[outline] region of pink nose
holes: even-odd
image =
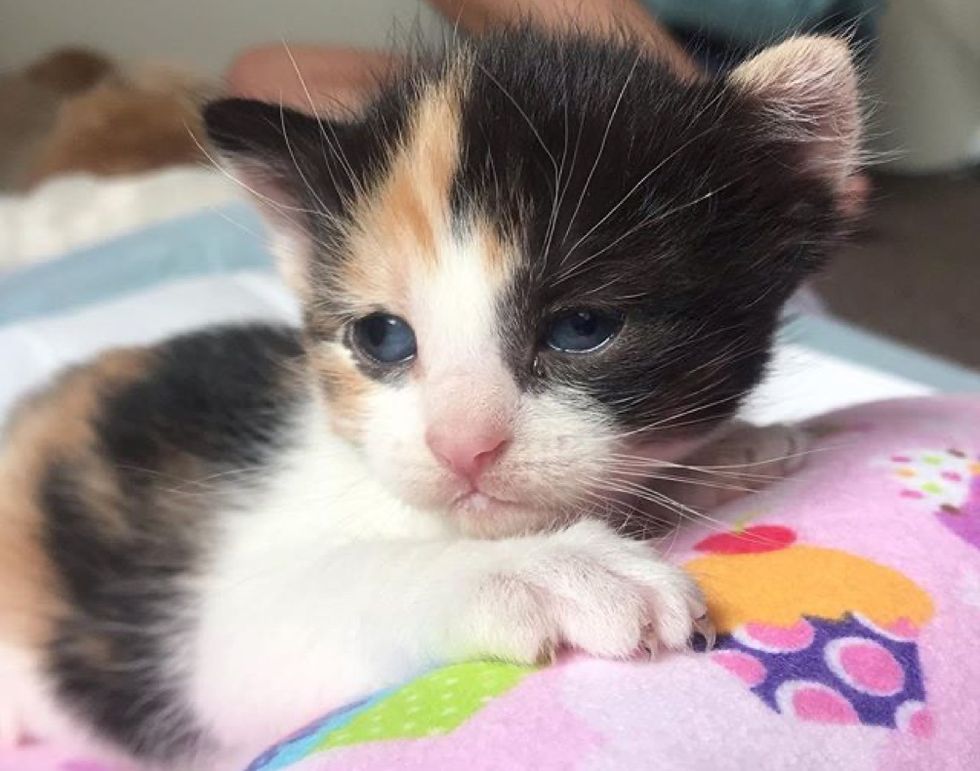
[[[510,434],[503,429],[487,427],[477,431],[466,431],[431,428],[426,432],[426,440],[430,449],[439,461],[459,475],[474,481],[490,465],[495,461],[510,439]]]

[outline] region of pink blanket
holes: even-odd
[[[251,767],[256,771],[352,771],[467,769],[779,769],[974,769],[980,767],[980,417],[980,398],[904,400],[861,406],[811,421],[819,446],[798,476],[715,513],[724,522],[689,528],[663,547],[698,576],[707,592],[720,636],[714,651],[673,655],[654,662],[613,663],[572,656],[543,671],[486,661],[448,667],[329,715],[273,748]],[[40,747],[0,756],[0,771],[104,771]]]

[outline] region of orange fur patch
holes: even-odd
[[[328,401],[331,426],[337,434],[351,441],[357,441],[364,418],[364,402],[370,391],[378,386],[358,370],[349,352],[337,345],[331,344],[313,344],[309,358],[319,383],[323,386]]]
[[[505,283],[512,273],[519,261],[520,255],[517,245],[513,240],[501,235],[499,228],[493,223],[488,220],[478,219],[471,224],[471,235],[479,245],[479,251],[486,263],[488,276],[497,286]]]
[[[468,81],[460,63],[447,73],[443,80],[428,87],[421,95],[409,120],[405,138],[391,151],[388,176],[361,200],[352,218],[355,224],[350,234],[350,257],[345,263],[341,285],[349,288],[352,299],[362,306],[384,306],[396,312],[406,304],[408,290],[415,276],[433,269],[437,263],[440,243],[450,232],[450,192],[459,159],[460,103]]]
[[[91,417],[99,402],[100,391],[133,380],[146,372],[150,359],[149,351],[132,349],[109,352],[87,367],[69,370],[49,390],[27,398],[14,413],[0,449],[0,554],[0,640],[30,647],[42,645],[50,636],[53,622],[62,605],[53,568],[40,540],[42,516],[37,494],[45,469],[52,459],[59,457],[92,458],[91,474],[87,479],[96,497],[112,498],[114,486],[91,450],[92,436]],[[100,524],[108,529],[121,526],[113,506],[100,506],[95,509],[106,516]]]

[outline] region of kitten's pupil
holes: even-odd
[[[570,321],[571,326],[575,334],[581,337],[589,337],[593,335],[598,327],[598,319],[594,314],[584,311],[580,311],[573,314]]]
[[[416,352],[416,342],[413,330],[403,319],[389,314],[375,313],[354,322],[352,344],[364,355],[380,363],[400,363],[414,356]]]
[[[586,353],[600,348],[613,338],[622,324],[622,319],[616,315],[589,309],[576,309],[561,313],[551,320],[545,340],[547,346],[557,351],[569,353]]]

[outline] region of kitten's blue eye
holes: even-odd
[[[546,331],[544,341],[547,346],[557,351],[569,353],[587,353],[600,348],[614,337],[622,326],[622,316],[590,309],[575,309],[560,313],[552,318]]]
[[[416,352],[416,340],[412,328],[402,318],[382,313],[374,313],[356,321],[353,326],[351,340],[360,352],[369,358],[379,363],[392,364],[403,362],[414,356]]]

